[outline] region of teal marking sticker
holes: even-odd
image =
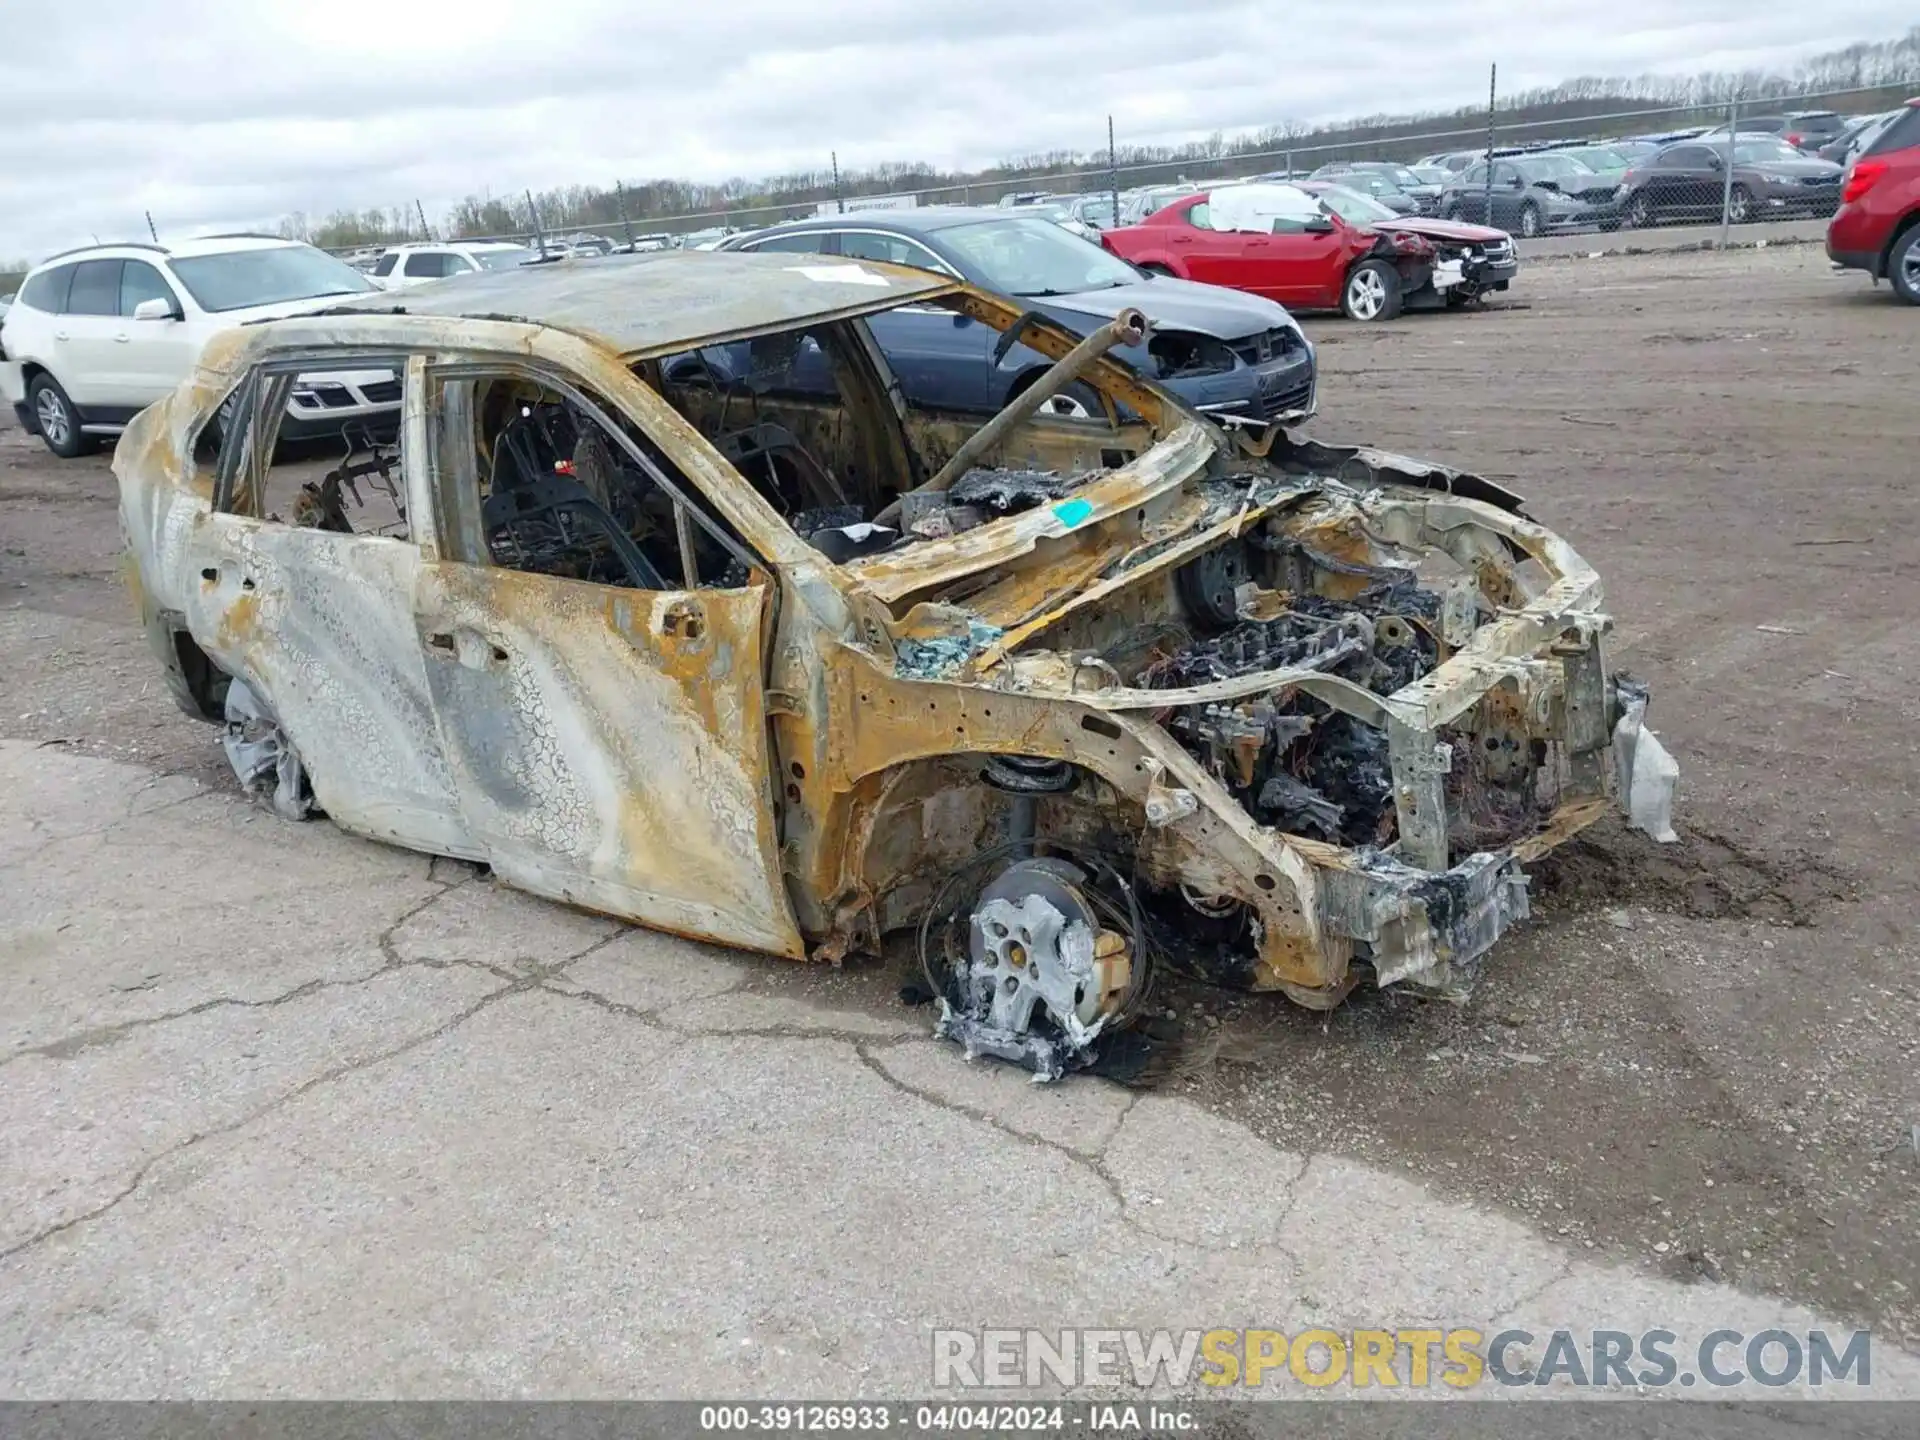
[[[1057,518],[1070,529],[1076,527],[1087,519],[1092,509],[1091,504],[1083,499],[1073,499],[1056,503],[1052,509]]]

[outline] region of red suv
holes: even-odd
[[[1920,99],[1908,100],[1905,113],[1889,125],[1847,171],[1843,184],[1841,206],[1829,224],[1826,245],[1830,259],[1839,267],[1865,270],[1877,278],[1886,277],[1901,300],[1920,305]]]

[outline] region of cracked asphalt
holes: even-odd
[[[1682,852],[1662,857],[1610,831],[1540,878],[1537,921],[1512,938],[1465,1010],[1371,998],[1330,1019],[1176,986],[1168,997],[1193,1042],[1176,1072],[1146,1091],[1084,1079],[1045,1089],[930,1040],[927,1013],[899,1005],[891,968],[796,968],[636,930],[506,891],[472,869],[282,822],[236,796],[211,732],[173,710],[116,586],[118,539],[104,460],[55,465],[17,432],[0,431],[0,650],[11,688],[0,718],[0,1397],[913,1397],[929,1391],[934,1327],[1406,1328],[1845,1329],[1874,1322],[1873,1395],[1913,1395],[1914,1164],[1887,1139],[1917,1121],[1910,933],[1913,652],[1893,614],[1912,550],[1904,439],[1861,407],[1910,383],[1898,313],[1832,282],[1801,247],[1767,256],[1626,257],[1532,268],[1513,309],[1367,329],[1315,322],[1329,381],[1326,439],[1368,438],[1496,472],[1504,467],[1613,579],[1624,654],[1656,681],[1656,720],[1683,762]],[[1793,328],[1854,391],[1843,404],[1801,366],[1781,391],[1763,354]],[[1796,477],[1833,471],[1813,514]],[[1824,428],[1793,416],[1817,397],[1839,418]],[[1632,404],[1632,427],[1592,424]]]
[[[1185,1099],[1083,1080],[1046,1089],[928,1039],[923,1014],[811,996],[790,969],[576,913],[502,889],[465,865],[388,851],[316,825],[289,826],[219,786],[20,741],[0,741],[0,873],[9,897],[0,988],[0,1388],[7,1396],[911,1396],[928,1390],[932,1327],[1245,1327],[1624,1324],[1802,1330],[1823,1322],[1803,1307],[1596,1263],[1511,1219],[1337,1153],[1280,1148]],[[1920,1365],[1876,1354],[1877,1393],[1920,1393]]]

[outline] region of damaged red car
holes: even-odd
[[[1463,304],[1507,287],[1519,269],[1512,241],[1505,232],[1481,226],[1398,215],[1365,196],[1337,185],[1309,181],[1303,184],[1258,183],[1225,187],[1178,200],[1138,225],[1104,232],[1103,245],[1143,269],[1256,293],[1296,309],[1338,309],[1356,321],[1389,320],[1406,308],[1435,308]]]

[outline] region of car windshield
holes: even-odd
[[[1331,185],[1319,193],[1318,197],[1323,207],[1351,225],[1361,227],[1395,221],[1399,218],[1393,210],[1368,196],[1341,185]]]
[[[515,247],[511,249],[490,250],[470,252],[472,260],[484,270],[510,270],[518,267],[533,257],[533,252],[525,247]]]
[[[1422,184],[1443,185],[1450,179],[1450,172],[1437,165],[1412,166],[1412,172]]]
[[[967,280],[1001,293],[1024,297],[1064,294],[1136,283],[1139,277],[1133,268],[1092,243],[1047,220],[1024,215],[969,223],[941,230],[941,238],[968,268]]]
[[[1549,180],[1557,181],[1584,177],[1594,174],[1592,168],[1580,161],[1564,154],[1552,154],[1532,157],[1516,162],[1516,167],[1530,181]]]
[[[1103,228],[1111,228],[1115,222],[1115,209],[1111,197],[1090,197],[1077,203],[1078,216],[1086,223]]]
[[[1409,188],[1425,183],[1417,173],[1410,167],[1398,167],[1388,173],[1394,182],[1402,188]]]
[[[1800,160],[1806,158],[1797,150],[1783,141],[1772,139],[1749,138],[1740,140],[1733,146],[1736,163],[1749,164],[1789,160]]]
[[[1625,168],[1628,162],[1624,155],[1608,147],[1588,147],[1561,153],[1595,171]]]
[[[337,258],[309,246],[285,246],[171,259],[173,272],[203,310],[214,313],[333,295],[364,293],[378,289],[364,275]]]

